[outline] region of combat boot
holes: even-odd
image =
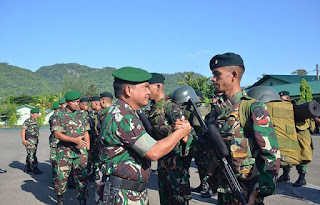
[[[284,167],[283,172],[283,173],[277,180],[277,182],[286,182],[290,181],[290,175],[289,177],[290,169],[285,169]]]
[[[43,172],[37,167],[38,166],[34,167],[33,172],[35,174],[41,174]]]
[[[58,195],[57,201],[57,205],[63,205],[64,198],[63,195]]]
[[[79,204],[82,205],[86,205],[86,199],[79,199]]]
[[[203,188],[202,184],[199,185],[199,186],[195,188],[191,188],[192,193],[193,192],[200,193],[201,192]]]
[[[30,164],[26,164],[28,165],[25,165],[24,172],[27,173],[32,172],[33,171],[30,166]]]
[[[304,185],[306,185],[305,174],[306,173],[299,173],[299,177],[297,181],[292,185],[295,187],[300,187]]]

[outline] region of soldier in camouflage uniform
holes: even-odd
[[[94,96],[90,98],[90,99],[92,111],[90,114],[91,114],[91,121],[93,125],[93,126],[90,131],[90,156],[88,162],[88,168],[93,171],[89,177],[89,181],[93,181],[98,180],[100,179],[99,172],[99,167],[100,163],[99,156],[99,145],[98,145],[100,130],[101,125],[100,120],[100,114],[101,110],[100,101],[100,97],[96,96]]]
[[[62,97],[58,100],[60,108],[63,109],[65,109],[66,105],[67,107],[66,101],[64,96]]]
[[[176,121],[175,126],[176,131],[164,139],[157,141],[152,138],[146,131],[136,111],[142,106],[147,105],[150,92],[148,86],[148,81],[151,77],[151,74],[144,70],[137,68],[129,67],[126,67],[113,71],[112,75],[115,77],[114,85],[115,95],[118,98],[110,108],[103,121],[100,142],[102,145],[102,152],[101,156],[102,162],[103,183],[98,183],[96,201],[102,204],[104,200],[109,204],[125,205],[130,204],[148,204],[148,199],[146,187],[150,173],[151,160],[155,161],[168,154],[182,138],[189,135],[191,128],[189,121],[181,119]],[[113,187],[109,187],[111,181]],[[109,200],[105,199],[109,196]]]
[[[280,153],[275,131],[271,122],[270,117],[264,104],[260,102],[256,101],[251,104],[248,119],[249,124],[244,127],[240,126],[240,118],[245,117],[239,114],[240,103],[247,98],[245,93],[241,91],[240,84],[241,78],[244,72],[244,66],[242,58],[238,55],[233,53],[226,53],[221,55],[217,55],[212,58],[210,62],[210,68],[213,74],[212,80],[214,84],[215,89],[224,93],[222,101],[217,101],[214,105],[212,116],[214,117],[213,122],[218,128],[230,152],[230,163],[238,179],[248,204],[263,204],[263,198],[267,196],[275,193],[276,179],[280,166]],[[234,204],[235,200],[231,194],[231,190],[224,176],[219,172],[218,200],[218,204]]]
[[[188,160],[187,156],[189,152],[190,146],[193,140],[193,136],[192,134],[187,138],[184,139],[187,141],[180,141],[175,148],[167,155],[158,160],[158,184],[160,200],[160,204],[164,205],[168,204],[172,205],[177,204],[188,204],[188,201],[192,198],[191,195],[189,178],[190,178],[188,165],[186,166]],[[151,104],[151,109],[149,112],[149,120],[153,128],[153,136],[157,141],[165,138],[174,131],[172,125],[176,120],[181,118],[183,115],[181,108],[170,100],[164,93],[164,76],[158,73],[151,73],[152,77],[149,81],[150,96]]]
[[[55,167],[57,163],[56,157],[57,155],[57,145],[59,141],[56,137],[55,139],[54,133],[52,129],[52,121],[54,117],[54,115],[58,112],[60,108],[59,103],[57,100],[56,102],[54,102],[52,107],[54,111],[54,113],[50,116],[49,120],[49,124],[51,133],[49,137],[50,154],[49,159],[51,163],[52,167],[52,177],[53,181],[56,175],[55,172]]]
[[[87,170],[88,150],[90,150],[90,141],[88,131],[90,127],[88,122],[86,113],[79,110],[79,99],[81,96],[81,92],[71,90],[64,95],[67,102],[67,107],[58,111],[52,121],[52,129],[54,132],[55,137],[59,139],[59,142],[57,146],[57,157],[56,176],[54,182],[54,189],[58,197],[58,204],[63,204],[63,195],[66,191],[67,180],[73,168],[76,185],[77,183],[77,197],[81,204],[86,204],[86,200],[88,192],[87,187]]]
[[[33,171],[34,174],[41,174],[42,172],[38,167],[38,163],[36,155],[38,143],[39,141],[39,126],[37,122],[37,119],[39,115],[39,108],[32,108],[30,111],[30,118],[27,119],[23,124],[21,131],[22,140],[22,144],[26,147],[27,154],[25,167],[24,172],[29,172]]]

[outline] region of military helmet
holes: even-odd
[[[255,99],[259,100],[260,102],[264,103],[276,100],[281,100],[280,96],[277,91],[270,87],[264,86],[256,86],[247,91],[248,96]]]
[[[192,87],[188,86],[181,86],[177,88],[172,92],[171,97],[172,101],[178,104],[182,104],[188,102],[189,99],[192,98],[194,102],[199,102],[199,100],[196,94],[194,89]]]

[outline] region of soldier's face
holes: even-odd
[[[285,100],[290,100],[290,96],[288,95],[284,95],[280,97],[282,98],[280,99]]]
[[[31,113],[31,117],[36,120],[37,120],[38,116],[39,118],[39,113]]]
[[[131,86],[131,97],[134,102],[140,107],[144,106],[148,104],[149,96],[150,96],[149,83],[147,82],[143,82],[145,83],[136,84],[135,86]]]
[[[67,102],[68,107],[73,111],[80,109],[79,108],[79,98],[78,100],[68,101]]]
[[[67,103],[63,103],[65,104],[60,104],[60,106],[63,110],[67,105]]]
[[[79,105],[81,110],[88,110],[89,109],[88,102],[81,102]]]
[[[222,92],[228,91],[232,86],[233,84],[233,79],[234,77],[230,71],[227,66],[225,67],[223,67],[217,68],[212,71],[213,77],[212,76],[212,81],[216,90]]]
[[[150,95],[149,98],[151,100],[155,100],[156,97],[159,92],[159,84],[149,84]]]
[[[95,110],[100,110],[101,109],[100,105],[100,101],[95,101],[91,102],[92,109]]]

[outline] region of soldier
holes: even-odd
[[[112,104],[113,99],[113,95],[111,93],[107,92],[104,92],[100,94],[100,104],[102,109],[105,109],[111,106]]]
[[[60,108],[62,109],[66,109],[65,108],[67,105],[66,101],[64,96],[62,97],[58,100]]]
[[[158,173],[158,183],[160,200],[160,204],[187,204],[191,197],[189,177],[190,178],[188,167],[185,165],[188,159],[185,157],[189,154],[190,145],[193,139],[193,135],[190,134],[186,141],[182,141],[178,143],[174,150],[160,159],[158,161],[158,165],[157,169]],[[151,73],[152,77],[149,81],[150,96],[151,104],[151,109],[149,112],[149,120],[153,128],[153,137],[157,140],[164,139],[174,131],[172,126],[175,121],[183,116],[181,108],[170,100],[164,93],[164,82],[165,78],[162,74],[156,73]]]
[[[90,127],[88,122],[86,113],[79,111],[79,100],[81,96],[81,92],[72,90],[65,94],[65,98],[67,102],[67,106],[56,114],[52,122],[52,129],[56,138],[60,140],[57,146],[57,157],[56,176],[54,182],[54,189],[58,197],[57,204],[63,204],[63,195],[66,191],[67,180],[72,169],[73,169],[75,179],[77,186],[77,197],[79,200],[80,204],[86,204],[86,200],[88,192],[87,187],[87,170],[88,150],[90,150],[90,141],[88,131]]]
[[[38,167],[38,163],[36,155],[38,143],[39,143],[39,126],[37,122],[37,119],[39,115],[39,108],[32,108],[30,111],[30,118],[27,119],[23,124],[21,132],[22,140],[22,144],[26,147],[27,153],[26,162],[24,172],[29,172],[33,171],[34,174],[41,174],[42,172]]]
[[[196,118],[191,112],[191,110],[187,110],[186,101],[181,99],[186,99],[190,98],[194,99],[194,101],[201,115],[204,119],[208,117],[211,111],[211,105],[207,103],[202,102],[202,92],[198,90],[193,90],[193,88],[189,86],[181,86],[173,91],[172,96],[172,100],[179,103],[183,109],[185,113],[189,113],[188,119],[192,126],[195,130],[197,134],[193,141],[191,145],[190,151],[188,155],[189,161],[190,166],[193,157],[197,166],[200,180],[200,184],[197,188],[192,188],[192,191],[200,193],[202,198],[211,198],[212,194],[212,190],[209,189],[212,188],[214,193],[216,193],[214,185],[210,187],[208,181],[210,177],[208,172],[212,172],[213,165],[212,162],[214,160],[210,160],[210,153],[207,146],[208,144],[205,140],[203,134],[203,129]]]
[[[229,149],[230,155],[230,163],[234,170],[246,199],[249,204],[263,204],[263,198],[275,192],[276,179],[280,165],[280,152],[275,132],[268,113],[264,104],[255,100],[250,106],[249,116],[239,115],[240,104],[244,102],[247,98],[245,92],[241,91],[240,82],[245,69],[242,58],[238,55],[233,53],[224,53],[226,54],[217,55],[212,58],[209,65],[213,75],[212,81],[216,90],[224,93],[222,102],[218,100],[214,105],[213,114],[214,119],[209,121],[213,122],[217,127]],[[227,180],[221,172],[217,175],[218,179],[218,204],[233,204],[238,202],[233,196]],[[245,127],[240,123],[241,119],[247,117],[249,123]]]
[[[80,109],[86,111],[90,110],[89,109],[89,99],[87,98],[81,98],[79,102],[80,102],[79,105]]]
[[[57,101],[53,103],[52,107],[54,111],[54,113],[50,116],[49,121],[50,129],[51,133],[49,137],[50,154],[49,159],[51,163],[52,167],[52,179],[54,180],[55,175],[56,177],[55,171],[55,167],[57,163],[56,159],[57,153],[57,149],[56,151],[57,145],[59,141],[56,137],[55,139],[54,133],[52,129],[52,121],[54,117],[54,115],[58,112],[60,108],[59,103],[58,101]]]
[[[91,118],[93,125],[93,126],[90,131],[90,156],[88,162],[88,169],[92,171],[92,172],[89,177],[89,181],[93,181],[98,180],[100,179],[99,172],[99,166],[100,162],[99,157],[99,148],[98,143],[100,131],[101,124],[100,121],[100,114],[99,114],[101,110],[100,101],[100,97],[96,96],[94,96],[90,98],[90,99],[92,111],[91,114]]]
[[[181,119],[176,121],[175,126],[176,131],[164,139],[157,141],[152,138],[146,131],[136,112],[141,107],[147,104],[150,93],[148,80],[151,78],[151,74],[144,70],[138,68],[128,67],[124,67],[113,71],[112,75],[115,77],[114,84],[115,95],[117,99],[110,108],[103,121],[100,142],[103,146],[101,155],[102,163],[102,171],[105,184],[99,184],[97,188],[97,196],[96,200],[101,203],[104,201],[110,204],[148,204],[148,199],[146,187],[150,173],[151,160],[155,161],[168,154],[176,145],[181,139],[189,135],[191,127],[187,120]]]
[[[296,124],[297,129],[296,130],[299,137],[299,134],[303,136],[303,138],[310,139],[311,141],[311,133],[309,132],[312,132],[311,119],[308,119],[307,122],[298,123],[296,122],[297,126]],[[306,183],[305,176],[307,172],[306,173],[307,168],[307,164],[303,163],[298,164],[300,165],[296,165],[296,170],[298,171],[299,177],[295,183],[293,183],[293,186],[298,187],[300,187],[307,184]],[[279,177],[277,181],[280,182],[286,182],[290,181],[290,175],[289,175],[291,168],[291,166],[287,166],[283,167],[283,174]],[[287,91],[280,91],[279,94],[282,100],[290,101],[290,93]],[[303,153],[303,148],[301,148],[301,153]],[[300,127],[299,124],[303,124]],[[298,128],[302,127],[302,129]],[[301,147],[301,143],[299,143],[300,145]],[[309,148],[312,149],[312,148],[313,147]],[[313,151],[309,152],[312,153],[312,152]],[[311,145],[312,147],[312,142]]]

